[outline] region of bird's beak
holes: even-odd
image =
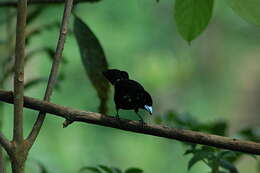
[[[145,105],[144,107],[152,116],[152,106]]]

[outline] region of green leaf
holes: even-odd
[[[94,167],[86,166],[88,167],[84,167],[79,170],[79,173],[85,172],[94,173],[102,173],[98,168]]]
[[[226,0],[229,6],[241,17],[247,21],[254,24],[258,26],[260,26],[260,1],[258,0]]]
[[[111,169],[110,167],[103,165],[99,165],[99,167],[107,173],[113,173],[112,167]]]
[[[107,103],[108,97],[109,85],[107,81],[102,74],[102,72],[108,69],[108,66],[106,58],[103,50],[100,43],[93,32],[91,30],[79,17],[75,16],[74,25],[74,32],[80,51],[82,62],[84,66],[86,72],[89,78],[96,90],[100,101],[99,111],[102,113],[106,113],[107,111]]]
[[[226,169],[231,173],[238,173],[238,171],[236,167],[230,162],[226,160],[221,159],[219,162],[219,163],[221,167]]]
[[[129,168],[124,172],[127,173],[143,173],[143,170],[142,170],[138,168]]]
[[[197,152],[196,152],[190,160],[188,164],[188,170],[190,170],[194,165],[195,164],[200,161],[209,157],[209,155],[212,155],[212,152],[208,152],[201,151]]]
[[[215,158],[210,158],[212,159],[208,159],[208,163],[207,164],[211,169],[211,173],[219,173],[219,160],[218,160]]]
[[[193,154],[197,152],[198,151],[197,147],[198,145],[197,144],[189,143],[184,143],[189,146],[189,149],[186,150],[184,154],[185,155],[192,154],[193,152]]]
[[[217,153],[217,158],[221,159],[225,159],[226,160],[228,159],[235,160],[233,159],[239,156],[239,154],[233,151],[230,151],[222,150]]]
[[[202,33],[202,32],[207,26],[212,16],[214,0],[176,0],[175,3],[174,9],[175,9],[174,15],[176,22],[177,28],[183,39],[189,42],[189,43]]]

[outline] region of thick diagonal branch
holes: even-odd
[[[45,92],[44,101],[50,101],[51,96],[57,79],[58,73],[58,69],[62,55],[62,53],[64,46],[66,38],[67,32],[68,23],[72,8],[73,4],[73,0],[66,0],[65,3],[64,11],[61,28],[60,29],[60,33],[54,58],[51,70],[49,77],[47,88]],[[30,145],[31,147],[38,135],[44,121],[46,113],[44,111],[40,111],[37,119],[27,139]]]
[[[76,121],[94,124],[133,132],[172,139],[176,139],[176,140],[206,145],[230,150],[253,154],[260,155],[260,143],[253,142],[235,139],[227,137],[220,136],[208,134],[187,130],[174,128],[170,128],[156,125],[147,125],[143,126],[138,122],[129,120],[121,119],[120,122],[114,117],[104,115],[97,113],[70,108],[28,97],[24,98],[25,103],[25,107],[32,109],[46,112],[72,121]],[[0,90],[0,100],[5,101],[3,102],[13,103],[13,94],[14,93]]]
[[[60,4],[65,2],[65,0],[28,0],[28,5],[41,4]],[[0,2],[0,7],[17,7],[17,2],[13,1],[2,1],[4,2]],[[74,0],[74,4],[88,2],[97,2],[101,0]]]
[[[19,0],[17,14],[16,36],[15,56],[15,60],[14,83],[14,121],[13,136],[13,140],[18,143],[22,143],[23,139],[23,105],[24,83],[24,68],[25,46],[25,30],[26,24],[27,4],[27,0]]]

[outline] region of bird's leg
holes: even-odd
[[[143,119],[139,113],[138,114],[138,109],[135,109],[135,113],[137,114],[140,119],[139,121],[143,126],[145,123]]]
[[[118,113],[119,109],[120,108],[116,108],[116,119],[119,120],[120,118]]]

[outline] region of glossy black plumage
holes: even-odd
[[[145,90],[143,86],[137,82],[129,79],[129,76],[127,72],[118,70],[116,69],[112,69],[104,72],[103,73],[106,78],[110,81],[110,83],[114,85],[115,89],[114,97],[114,101],[116,106],[117,113],[117,117],[119,117],[118,112],[119,109],[132,110],[134,110],[139,117],[142,122],[144,122],[143,121],[142,117],[138,114],[139,109],[143,109],[147,110],[151,115],[152,113],[152,99],[149,93]]]

